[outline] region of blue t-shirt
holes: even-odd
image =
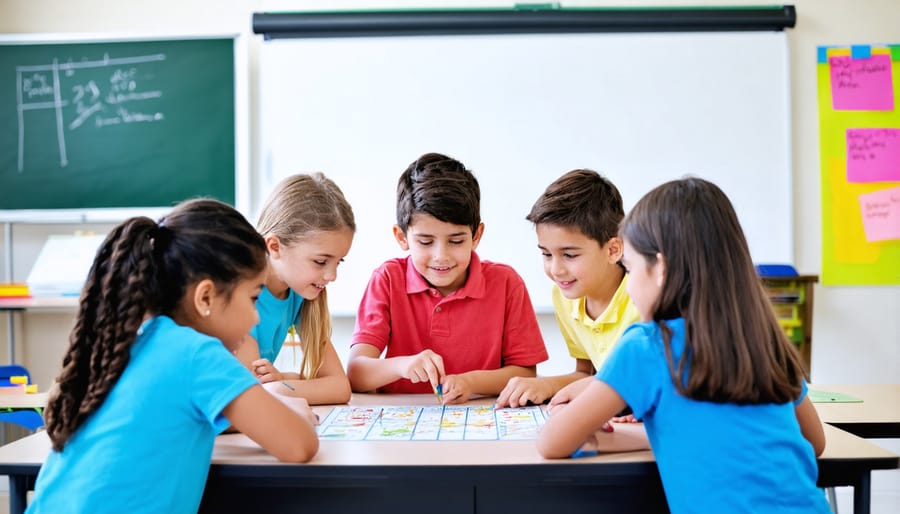
[[[280,351],[291,326],[299,326],[300,309],[304,300],[302,296],[289,289],[287,298],[279,299],[273,296],[266,287],[263,287],[256,304],[261,321],[251,329],[250,334],[258,342],[260,357],[274,362]]]
[[[61,452],[52,451],[41,468],[36,482],[35,495],[26,513],[193,513],[198,510],[208,473],[215,436],[230,425],[221,413],[236,397],[258,382],[248,370],[216,339],[175,323],[171,318],[160,316],[146,322],[131,349],[129,364],[103,403],[70,438]]]
[[[744,405],[715,403],[689,399],[677,393],[668,367],[661,333],[657,325],[652,323],[635,323],[627,329],[596,377],[611,386],[633,410],[636,417],[643,420],[662,480],[671,513],[829,513],[830,509],[821,490],[816,485],[818,469],[813,447],[802,435],[794,410],[807,394],[806,383],[797,401],[779,404]],[[672,351],[676,362],[684,350],[685,322],[680,318],[666,322],[672,330]]]

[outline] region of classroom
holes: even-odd
[[[775,149],[774,163],[747,184],[737,181],[722,188],[734,196],[743,223],[752,224],[747,236],[762,262],[791,264],[802,274],[820,277],[812,287],[812,343],[809,363],[811,384],[898,384],[900,376],[900,285],[838,285],[822,283],[823,252],[829,252],[822,232],[832,225],[823,222],[820,128],[816,66],[818,46],[900,44],[896,0],[795,0],[796,25],[784,30],[786,48],[777,40],[764,50],[754,41],[736,43],[740,49],[778,58],[777,88],[737,99],[777,109],[777,131],[748,119],[752,134],[723,135],[709,145],[709,160],[748,141]],[[253,13],[299,10],[430,9],[511,8],[515,2],[483,0],[310,0],[302,2],[267,0],[256,2],[202,0],[110,3],[99,1],[8,0],[0,3],[0,35],[39,39],[61,34],[106,38],[236,36],[236,166],[239,185],[234,199],[237,207],[252,221],[278,175],[269,164],[272,155],[283,156],[292,146],[291,136],[265,124],[269,120],[294,115],[289,95],[316,90],[287,73],[290,87],[265,81],[285,58],[253,28]],[[492,226],[486,214],[485,254],[513,262],[528,284],[545,288],[532,296],[550,359],[538,366],[538,374],[568,373],[572,365],[549,303],[549,290],[533,240],[533,230],[521,211],[551,179],[576,166],[603,171],[623,166],[588,154],[549,163],[558,167],[531,184],[526,178],[516,183],[486,177],[503,162],[486,156],[490,151],[454,143],[448,148],[421,148],[421,152],[442,151],[470,164],[484,184],[484,197],[502,198],[504,187],[525,199],[522,204],[484,201],[484,212],[508,216]],[[42,389],[56,378],[74,315],[70,306],[0,314],[0,361],[9,362],[10,345],[16,362],[25,366]],[[373,254],[357,258],[381,261],[397,248],[383,220],[392,216],[393,202],[389,197],[378,202],[365,199],[366,192],[385,185],[358,170],[335,178],[353,204],[360,228],[335,293],[356,299],[372,267],[354,267],[355,252]],[[104,234],[118,221],[88,218],[81,222],[55,222],[53,216],[14,224],[0,243],[0,270],[11,270],[11,281],[24,282],[48,235],[82,232]],[[562,7],[727,7],[768,6],[766,0],[583,0],[560,1]],[[353,155],[355,141],[335,141],[304,164],[314,168],[291,172],[321,171],[330,176],[329,152],[342,167],[354,170],[365,158]],[[872,512],[894,512],[900,504],[897,470],[873,473]],[[345,365],[354,326],[355,306],[350,302],[333,307],[333,342]],[[400,154],[374,155],[386,169],[388,191],[413,155],[406,148]],[[628,207],[652,185],[641,182],[647,171],[618,175]],[[647,138],[646,144],[664,155],[678,150],[652,140],[661,132],[640,133],[625,126],[623,138]],[[528,255],[504,254],[504,241],[527,240]],[[623,59],[611,66],[633,65],[651,76],[653,69],[643,61]],[[850,493],[839,487],[840,512],[849,512]],[[635,52],[657,52],[651,40],[635,43]],[[878,440],[896,454],[900,446],[891,438]],[[547,76],[535,88],[562,87]],[[307,127],[311,132],[341,130],[323,122],[321,127]],[[657,183],[683,174],[672,170],[673,176],[652,177]],[[654,149],[636,145],[634,152],[653,153]],[[465,97],[458,100],[476,105],[478,100]],[[730,180],[725,170],[713,177]],[[523,145],[541,146],[539,141],[524,141]],[[549,162],[539,154],[536,166]],[[437,144],[423,136],[422,145]],[[0,513],[5,507],[5,497],[0,497]],[[727,108],[715,114],[728,118]],[[682,94],[668,90],[658,96]],[[587,138],[572,146],[591,144]]]

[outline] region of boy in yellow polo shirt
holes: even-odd
[[[563,388],[581,389],[586,387],[626,328],[641,318],[625,289],[626,274],[619,262],[623,249],[622,240],[617,236],[619,222],[625,217],[620,191],[608,180],[593,170],[577,169],[565,174],[551,184],[536,201],[526,219],[534,223],[539,247],[544,259],[544,272],[554,283],[552,294],[555,315],[570,354],[576,360],[574,372],[559,376],[517,377],[511,378],[498,397],[496,408],[545,402]]]

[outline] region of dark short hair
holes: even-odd
[[[428,214],[443,222],[471,227],[473,236],[481,222],[480,213],[480,188],[476,177],[461,162],[440,153],[425,153],[408,166],[398,181],[396,213],[398,225],[405,233],[415,214]]]
[[[536,201],[526,219],[535,224],[550,224],[577,228],[586,236],[597,241],[601,246],[617,235],[619,224],[624,216],[623,201],[618,189],[607,179],[595,171],[588,169],[577,169],[566,173],[550,184]]]

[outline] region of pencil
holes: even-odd
[[[282,385],[288,389],[292,391],[295,391],[295,389],[294,387],[290,385],[285,382],[281,382]]]
[[[442,384],[438,384],[435,388],[434,390],[437,397],[440,403],[443,404],[443,399]]]

